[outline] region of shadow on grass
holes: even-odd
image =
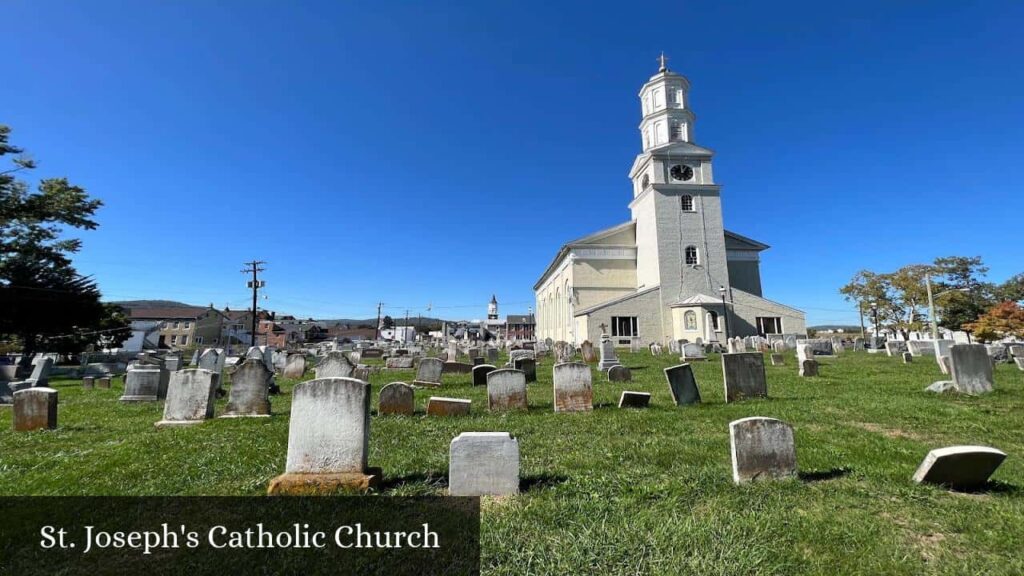
[[[951,488],[949,491],[966,494],[997,494],[1018,495],[1024,492],[1021,488],[1015,485],[1006,483],[999,481],[990,481],[980,486],[970,488],[956,489]]]
[[[799,479],[803,482],[810,483],[830,480],[842,477],[850,474],[853,470],[843,467],[845,468],[835,468],[823,471],[803,472],[799,472],[798,475]]]
[[[442,472],[436,471],[432,471],[427,473],[417,473],[400,476],[389,476],[385,475],[381,481],[379,488],[382,492],[396,489],[403,486],[413,484],[424,484],[434,488],[447,488],[447,476]]]
[[[554,475],[543,474],[541,475],[524,477],[520,479],[520,492],[522,493],[534,490],[541,490],[559,485],[567,481],[569,477]]]

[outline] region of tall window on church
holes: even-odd
[[[695,265],[699,264],[697,247],[693,246],[687,246],[684,253],[685,255],[685,265]]]
[[[665,141],[665,134],[666,136],[665,126],[663,122],[659,122],[655,124],[654,131],[654,143],[659,144]]]
[[[654,103],[654,107],[659,109],[662,105],[662,96],[660,90],[655,90],[653,93]]]
[[[693,196],[688,195],[684,195],[680,197],[681,210],[689,212],[694,210]]]
[[[719,322],[719,315],[714,311],[710,311],[707,313],[711,316],[712,329],[716,331],[720,331]]]
[[[674,92],[674,101],[677,106],[682,107],[684,103],[683,90],[681,89],[676,89]]]
[[[697,330],[697,324],[696,313],[691,310],[685,312],[684,317],[684,322],[685,330],[692,331]]]

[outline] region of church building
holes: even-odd
[[[724,229],[721,202],[721,187],[715,183],[712,170],[712,151],[694,143],[694,115],[690,108],[688,79],[668,69],[662,56],[660,70],[640,89],[642,152],[637,156],[629,173],[633,189],[629,221],[564,244],[535,284],[537,337],[578,344],[586,340],[595,342],[606,332],[617,345],[627,345],[635,338],[645,343],[682,339],[707,342],[738,336],[806,333],[804,312],[762,297],[760,254],[768,245]]]

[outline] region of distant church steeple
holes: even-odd
[[[498,303],[496,299],[496,296],[492,294],[492,298],[488,306],[488,320],[498,320]]]

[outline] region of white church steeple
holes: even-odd
[[[695,118],[688,105],[689,81],[683,76],[667,68],[667,57],[662,53],[659,59],[659,70],[641,89],[639,95],[641,102],[643,117],[640,128],[644,152],[673,142],[691,142],[693,137],[693,125]]]

